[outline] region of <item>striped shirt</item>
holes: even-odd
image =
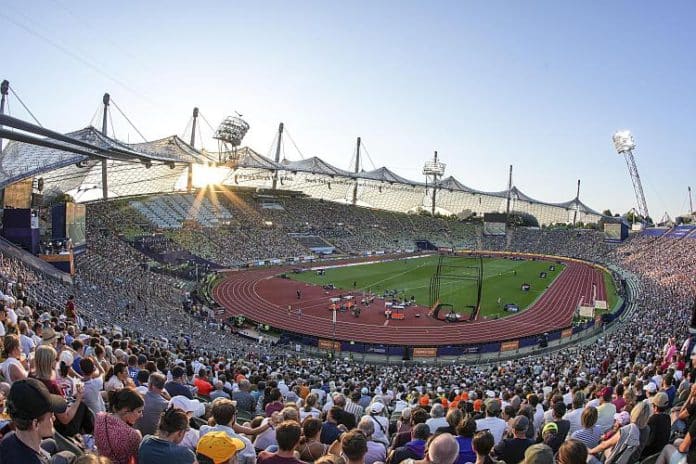
[[[583,428],[573,433],[570,437],[580,441],[586,445],[588,449],[594,448],[598,445],[601,438],[602,434],[601,428],[596,425],[590,428]]]

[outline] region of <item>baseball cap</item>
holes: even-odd
[[[656,386],[653,382],[648,382],[642,389],[650,393],[654,393],[657,391],[657,387]]]
[[[242,450],[245,446],[243,441],[237,438],[232,438],[224,432],[209,432],[201,437],[197,445],[196,452],[212,460],[216,464],[222,464],[227,462],[231,458],[235,456],[238,451]]]
[[[535,444],[526,449],[524,456],[524,460],[521,462],[524,464],[553,464],[554,461],[553,456],[553,452],[551,448],[547,445],[543,444]]]
[[[627,425],[630,421],[630,416],[628,412],[626,411],[621,411],[623,412],[616,413],[614,416],[614,420],[618,422],[622,426]]]
[[[11,417],[29,420],[37,419],[48,412],[59,413],[65,412],[67,408],[67,403],[64,398],[58,395],[50,394],[44,383],[36,379],[30,378],[13,382],[7,400],[8,404],[7,407]]]
[[[198,400],[194,400],[190,399],[185,396],[181,395],[175,395],[169,402],[169,407],[173,407],[187,412],[192,412],[194,417],[201,417],[205,412],[205,405]]]
[[[544,426],[542,430],[542,434],[548,432],[558,432],[558,427],[556,423],[554,422],[550,422],[545,425]]]
[[[371,405],[371,412],[374,413],[378,414],[382,412],[384,408],[384,404],[383,404],[379,402],[376,402]]]
[[[606,399],[610,399],[612,394],[613,394],[613,390],[612,388],[607,386],[607,387],[602,388],[599,393],[599,396],[604,398]]]
[[[363,395],[367,395],[369,392],[369,390],[365,387],[364,386],[361,390],[361,394]]]
[[[529,420],[527,417],[523,416],[519,415],[521,416],[517,416],[513,419],[512,426],[516,431],[525,431],[528,429],[529,425]]]
[[[651,402],[656,406],[660,408],[664,408],[668,406],[669,402],[669,398],[667,394],[664,392],[658,392],[656,395],[651,398]]]
[[[64,363],[68,366],[72,366],[74,361],[74,357],[70,351],[65,350],[60,353],[59,357],[59,361]]]

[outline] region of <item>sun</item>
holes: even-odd
[[[225,167],[221,167],[193,164],[193,186],[197,188],[205,187],[211,185],[221,184],[225,178],[229,173],[229,169]]]

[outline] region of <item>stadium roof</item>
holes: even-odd
[[[422,185],[422,183],[418,182],[411,181],[398,175],[394,173],[386,167],[382,167],[373,171],[363,172],[356,175],[354,174],[356,177],[378,181],[392,183],[397,183],[411,185]]]
[[[176,135],[161,139],[142,143],[128,145],[133,149],[142,153],[168,158],[174,161],[191,163],[210,162],[217,162],[216,158],[206,152],[202,152],[197,150]]]
[[[281,165],[280,169],[296,172],[309,172],[315,174],[319,174],[331,176],[337,176],[349,177],[354,175],[348,171],[343,170],[332,165],[315,156],[310,158],[297,161],[292,161],[285,164]]]
[[[0,187],[32,176],[43,175],[48,186],[61,191],[75,190],[96,190],[101,181],[99,159],[109,159],[109,196],[117,196],[140,193],[166,192],[181,189],[180,175],[183,165],[202,163],[216,163],[219,158],[231,160],[224,166],[231,171],[226,179],[234,178],[236,185],[240,170],[265,171],[250,174],[245,178],[256,183],[272,180],[268,173],[275,171],[290,173],[343,178],[345,184],[359,181],[394,184],[422,188],[431,186],[405,178],[385,167],[354,173],[334,166],[318,157],[278,163],[248,147],[242,147],[234,152],[212,153],[197,150],[176,135],[143,143],[127,144],[108,137],[92,126],[63,135],[38,127],[28,128],[22,127],[23,121],[9,118],[5,123],[20,130],[45,135],[45,139],[17,136],[20,141],[10,141],[0,156]],[[559,203],[539,201],[527,195],[514,185],[510,191],[488,192],[472,188],[450,176],[438,182],[438,188],[454,193],[459,192],[505,199],[510,195],[514,201],[577,211],[591,215],[602,215],[577,199]],[[141,169],[142,164],[152,169]],[[314,183],[314,190],[320,187]],[[407,201],[417,201],[410,197]]]
[[[235,159],[233,163],[234,168],[246,168],[257,169],[274,170],[281,169],[283,166],[259,154],[249,147],[242,147],[235,152],[231,157]],[[227,155],[231,155],[228,152]],[[226,157],[230,158],[230,156]]]

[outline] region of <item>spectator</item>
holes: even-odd
[[[342,411],[340,407],[334,405],[327,414],[326,420],[323,425],[320,437],[321,443],[328,445],[332,444],[340,437],[344,430],[339,429],[336,418]]]
[[[138,453],[138,464],[158,464],[164,462],[187,464],[191,464],[196,462],[195,454],[188,448],[180,445],[186,434],[189,424],[189,419],[184,411],[171,407],[162,412],[157,429],[157,435],[146,435],[140,445]]]
[[[470,416],[468,415],[462,418],[456,429],[457,433],[456,439],[459,446],[459,456],[455,464],[463,464],[476,462],[476,453],[473,448],[472,442],[474,435],[476,432],[476,421]]]
[[[319,419],[311,416],[306,418],[302,423],[302,439],[299,447],[300,459],[305,462],[312,463],[327,453],[329,446],[330,445],[322,444],[319,438],[322,428],[322,421]]]
[[[513,430],[513,438],[504,439],[494,447],[494,453],[496,457],[507,464],[517,464],[523,460],[526,449],[530,447],[534,442],[526,437],[526,433],[529,426],[529,419],[524,416],[518,416],[514,418],[512,426]]]
[[[210,397],[212,401],[218,398],[222,398],[231,399],[229,394],[228,393],[224,391],[224,384],[222,381],[218,380],[215,384],[215,390],[210,393]]]
[[[422,460],[425,454],[426,444],[430,434],[430,430],[426,423],[422,423],[414,426],[411,433],[412,439],[403,446],[397,448],[392,451],[388,459],[388,464],[398,464],[409,459],[414,460]]]
[[[196,451],[196,457],[199,464],[236,464],[235,456],[245,448],[245,445],[243,441],[237,438],[230,437],[227,433],[219,431],[220,432],[209,432],[199,441]]]
[[[368,408],[368,413],[363,417],[368,418],[374,422],[375,430],[374,429],[373,439],[377,442],[382,443],[386,448],[389,444],[389,420],[382,415],[385,409],[385,405],[380,402],[375,402]]]
[[[42,440],[53,436],[53,423],[54,413],[64,413],[67,408],[67,402],[60,396],[51,394],[43,383],[35,379],[17,380],[13,383],[6,401],[7,410],[15,426],[15,431],[4,437],[0,445],[0,462],[7,463],[39,463],[48,461],[51,457],[49,453],[42,448]]]
[[[475,464],[496,464],[500,462],[491,457],[491,452],[494,446],[494,436],[488,431],[480,431],[475,434],[472,442],[472,446],[476,454],[476,459]]]
[[[431,418],[426,421],[426,424],[429,426],[431,434],[435,433],[440,427],[445,428],[449,425],[445,417],[444,409],[442,405],[437,403],[432,406],[430,413]]]
[[[239,464],[256,464],[256,453],[253,445],[250,440],[236,433],[233,428],[236,422],[236,407],[232,401],[227,399],[218,399],[213,403],[211,412],[215,423],[214,427],[205,425],[200,427],[200,437],[199,444],[206,434],[213,432],[224,432],[232,438],[240,439],[244,445],[243,449],[239,451],[239,456],[238,458]]]
[[[570,427],[569,421],[562,419],[566,410],[565,404],[561,401],[557,401],[553,406],[552,411],[552,417],[553,421],[546,424],[544,430],[550,424],[555,424],[555,433],[550,437],[542,439],[544,443],[551,447],[552,451],[555,453],[566,438]]]
[[[386,449],[385,445],[372,439],[375,429],[375,423],[371,418],[363,417],[358,424],[357,430],[363,433],[367,441],[367,452],[364,457],[364,464],[373,464],[376,462],[383,462],[386,458]]]
[[[104,388],[104,381],[103,372],[100,365],[94,361],[91,357],[80,359],[80,369],[83,375],[82,379],[84,392],[83,399],[86,406],[95,414],[107,411],[102,396],[102,392]]]
[[[11,384],[16,381],[26,379],[28,374],[27,370],[21,359],[22,352],[19,337],[13,334],[4,336],[3,354],[6,359],[0,365],[0,371],[7,382]]]
[[[149,375],[148,390],[144,397],[144,407],[143,414],[135,424],[135,428],[139,430],[143,436],[154,434],[157,429],[157,424],[160,419],[162,413],[168,406],[168,399],[163,398],[163,393],[165,393],[164,387],[166,382],[166,377],[162,374],[156,372]]]
[[[545,444],[541,443],[539,444],[535,444],[529,447],[525,452],[523,464],[554,464],[554,459],[553,452],[549,446]]]
[[[627,462],[631,462],[639,456],[648,439],[649,431],[647,425],[650,413],[650,405],[646,402],[641,402],[633,408],[630,419],[630,423],[619,430],[619,433],[615,433],[612,437],[589,450],[589,454],[597,454],[604,451],[606,459],[610,461],[613,459],[612,455],[620,453],[630,453],[628,458],[621,458]]]
[[[263,451],[258,455],[258,464],[303,464],[303,462],[296,458],[295,451],[299,444],[301,439],[302,430],[299,424],[294,421],[283,421],[275,430],[278,447],[278,451],[274,453]]]
[[[652,414],[648,420],[649,434],[647,441],[640,457],[647,457],[660,452],[668,444],[671,431],[671,423],[669,415],[666,412],[669,406],[669,400],[668,395],[664,392],[660,392],[652,398]]]
[[[98,413],[95,420],[94,438],[100,454],[108,457],[116,464],[130,464],[130,460],[137,457],[139,445],[142,439],[142,434],[132,426],[142,417],[144,405],[143,398],[133,389],[125,388],[114,393],[111,404],[113,413]]]
[[[191,418],[204,416],[205,410],[205,406],[197,400],[191,400],[182,395],[178,395],[171,398],[168,404],[168,408],[174,408],[185,412],[190,422]],[[199,430],[189,426],[180,444],[194,451],[198,442],[200,437]]]
[[[592,406],[587,406],[583,412],[581,419],[582,428],[571,435],[571,438],[575,439],[581,442],[589,449],[596,447],[599,443],[602,436],[602,432],[600,428],[596,423],[598,415],[597,409]]]
[[[166,382],[165,389],[171,397],[181,395],[186,397],[189,399],[193,399],[193,394],[192,396],[191,390],[185,383],[185,372],[183,368],[179,366],[175,366],[171,371],[172,377],[171,381]]]
[[[599,403],[597,407],[598,416],[597,423],[603,433],[608,431],[612,426],[614,421],[614,417],[616,413],[616,406],[611,402],[613,391],[611,387],[604,387],[599,393]]]
[[[572,401],[572,409],[563,416],[563,419],[568,420],[570,426],[568,434],[571,435],[582,428],[581,417],[585,409],[585,404],[586,398],[583,391],[576,391],[573,396]]]
[[[560,447],[556,456],[556,462],[559,464],[586,464],[588,456],[588,448],[581,442],[574,439],[567,439]]]
[[[239,390],[234,392],[232,397],[237,403],[238,412],[250,416],[255,412],[255,408],[256,402],[250,392],[250,388],[251,384],[247,379],[242,379],[239,383]]]
[[[493,436],[495,444],[500,442],[507,427],[506,421],[498,417],[501,411],[499,400],[492,398],[488,398],[485,403],[486,417],[476,421],[477,427],[477,431],[489,430]]]

